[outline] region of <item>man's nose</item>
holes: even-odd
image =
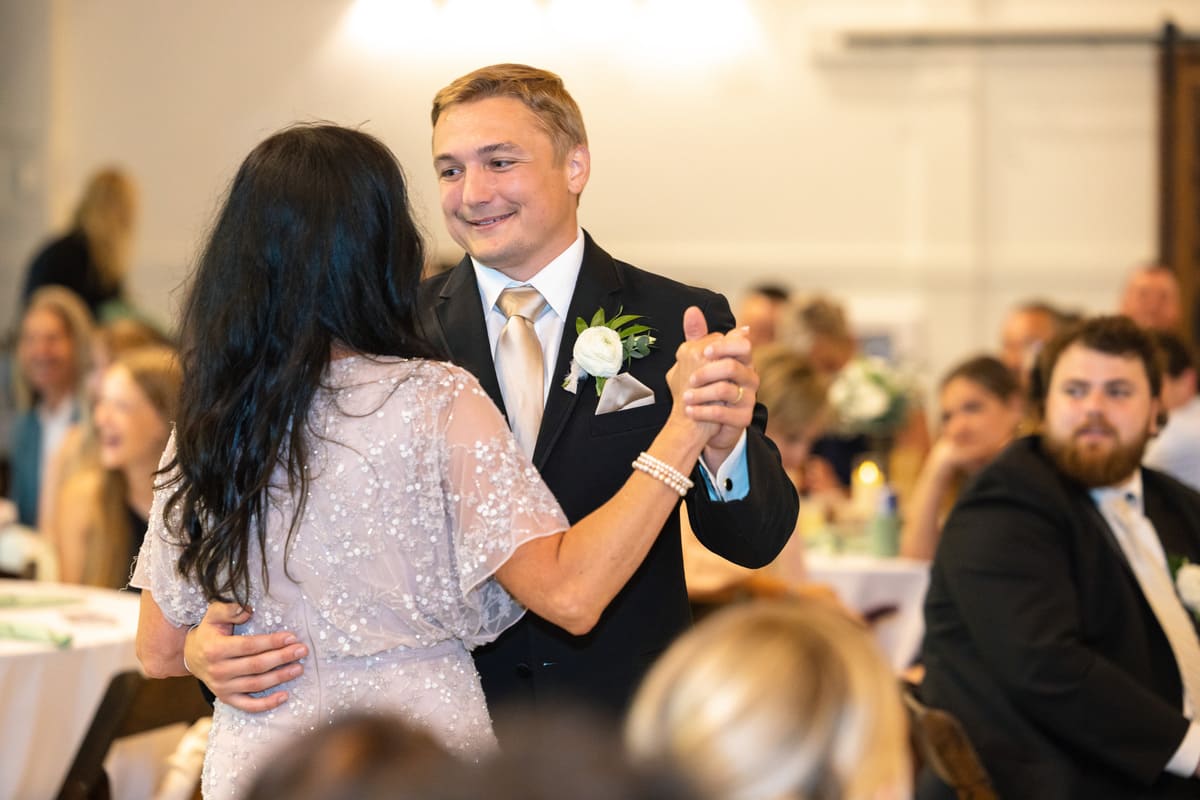
[[[464,205],[473,206],[485,203],[491,199],[492,190],[491,185],[491,179],[484,170],[464,170],[462,184],[462,201]]]

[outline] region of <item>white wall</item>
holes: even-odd
[[[1006,306],[1034,294],[1090,311],[1111,308],[1123,272],[1155,253],[1155,61],[1150,47],[1063,47],[842,50],[827,44],[841,28],[971,24],[1127,26],[1153,32],[1166,15],[1200,30],[1200,3],[1135,0],[660,0],[276,0],[163,3],[158,0],[0,0],[0,167],[27,177],[17,190],[0,185],[0,280],[14,292],[34,243],[65,216],[86,173],[105,161],[125,163],[142,183],[145,209],[132,285],[135,298],[164,317],[225,184],[255,141],[292,120],[321,118],[363,126],[390,144],[406,167],[440,256],[457,255],[441,227],[429,154],[428,100],[442,84],[476,66],[502,60],[526,61],[560,72],[586,113],[594,171],[581,208],[584,224],[614,255],[734,295],[750,282],[769,278],[847,296],[858,320],[901,323],[912,354],[932,377],[962,355],[993,343]],[[0,325],[11,319],[12,302],[0,302]]]

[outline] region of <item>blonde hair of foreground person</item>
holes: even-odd
[[[626,741],[634,758],[671,764],[718,800],[886,800],[911,797],[911,771],[906,726],[897,683],[866,630],[839,610],[818,601],[761,601],[718,611],[675,642],[651,670],[636,696],[626,726]]]

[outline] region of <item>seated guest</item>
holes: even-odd
[[[64,485],[57,508],[55,538],[59,548],[61,581],[117,588],[126,585],[133,560],[145,536],[154,490],[155,476],[178,406],[181,375],[173,350],[163,347],[138,348],[124,355],[103,373],[93,419],[98,450],[98,466],[75,473]]]
[[[777,329],[780,317],[789,297],[789,290],[781,285],[768,283],[757,285],[751,288],[743,299],[736,312],[737,325],[748,327],[750,340],[755,348],[773,343],[777,337]]]
[[[1159,332],[1154,338],[1163,357],[1164,372],[1161,399],[1169,420],[1160,432],[1148,445],[1142,464],[1167,473],[1195,489],[1200,490],[1200,396],[1197,389],[1197,375],[1194,351],[1179,335],[1168,332]]]
[[[1118,312],[1129,317],[1138,325],[1146,329],[1161,331],[1178,330],[1182,318],[1179,282],[1174,270],[1167,266],[1158,264],[1150,264],[1135,268],[1130,274],[1123,289]]]
[[[673,643],[651,670],[636,695],[626,724],[626,741],[634,758],[673,766],[715,800],[773,800],[777,798],[866,800],[909,797],[910,771],[906,726],[896,681],[866,629],[830,604],[808,600],[755,602],[717,611]]]
[[[1001,334],[1001,346],[999,358],[1012,373],[1022,387],[1027,387],[1029,373],[1042,346],[1067,324],[1069,316],[1051,304],[1041,300],[1027,300],[1011,308],[1004,321]]]
[[[11,496],[18,508],[18,522],[37,528],[39,495],[47,465],[67,430],[84,413],[83,388],[89,361],[89,341],[92,330],[91,316],[82,301],[72,291],[51,285],[35,291],[22,317],[17,348],[18,408],[22,409],[14,424],[11,452]]]
[[[106,317],[104,306],[121,301],[124,277],[128,268],[132,237],[137,211],[137,194],[135,185],[129,176],[116,168],[104,168],[91,177],[74,212],[71,230],[47,244],[36,256],[28,271],[22,297],[27,303],[36,291],[43,286],[56,285],[70,289],[80,296],[94,316]]]
[[[1016,378],[1001,361],[989,356],[979,356],[961,363],[952,369],[942,381],[939,394],[941,431],[921,468],[906,509],[900,549],[902,557],[931,560],[940,535],[942,517],[954,500],[964,479],[973,475],[989,462],[1012,440],[1023,413],[1023,402]]]
[[[1161,374],[1152,339],[1126,317],[1099,317],[1070,328],[1050,342],[1040,354],[1033,387],[1043,418],[1041,435],[1020,439],[980,472],[950,512],[933,562],[926,606],[924,701],[958,716],[1003,798],[1194,798],[1199,796],[1200,726],[1191,720],[1200,703],[1200,646],[1193,618],[1176,593],[1170,565],[1182,558],[1200,562],[1200,495],[1160,472],[1139,467],[1145,445],[1157,426]],[[952,796],[933,779],[921,783],[920,798]]]
[[[55,531],[57,527],[54,517],[60,493],[65,482],[79,470],[97,466],[97,451],[94,426],[87,421],[79,420],[70,426],[44,469],[38,509],[40,525],[45,531]],[[93,408],[97,400],[102,376],[115,359],[124,353],[139,347],[154,345],[167,346],[168,342],[156,329],[130,317],[120,317],[97,327],[91,339],[91,367],[85,379],[85,393],[88,410]]]

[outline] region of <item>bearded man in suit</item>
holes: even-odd
[[[1006,798],[1167,798],[1200,796],[1200,726],[1193,722],[1200,698],[1200,650],[1194,614],[1182,601],[1172,572],[1183,558],[1200,563],[1200,496],[1167,475],[1139,466],[1146,442],[1160,424],[1160,367],[1152,340],[1126,317],[1099,317],[1059,333],[1040,353],[1032,389],[1042,411],[1041,435],[1018,440],[977,476],[950,513],[934,563],[926,601],[925,678],[920,691],[926,703],[958,716],[1001,795]],[[918,797],[953,796],[926,774]]]
[[[581,113],[557,75],[524,65],[502,64],[476,70],[441,89],[433,101],[433,156],[447,229],[467,254],[458,265],[424,283],[419,301],[425,333],[457,363],[470,370],[508,418],[514,433],[573,523],[608,501],[630,475],[631,466],[665,422],[671,403],[665,377],[679,345],[712,331],[731,331],[734,320],[725,297],[641,270],[611,257],[580,228],[576,209],[590,173],[590,155]],[[565,698],[620,715],[649,664],[690,623],[677,511],[671,515],[643,563],[588,635],[574,636],[530,613],[493,643],[475,652],[489,706],[528,705]],[[685,397],[693,417],[721,425],[705,449],[686,500],[695,535],[706,547],[744,567],[762,567],[774,559],[793,532],[799,501],[774,446],[763,434],[767,412],[754,400],[758,384],[745,331],[732,331],[713,346],[711,362]],[[285,690],[253,697],[299,674],[304,645],[288,632],[252,637],[228,636],[249,612],[214,603],[202,624],[187,636],[185,654],[190,667],[221,699],[246,710],[266,710],[286,700]],[[638,315],[627,323],[651,326],[638,357],[621,364],[616,375],[602,374],[574,345],[598,311],[609,321],[621,315]],[[510,315],[536,336],[532,363],[506,360]],[[504,311],[506,294],[534,298],[529,309]]]

